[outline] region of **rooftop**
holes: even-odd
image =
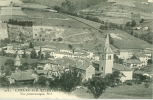
[[[17,72],[13,74],[12,75],[11,77],[16,80],[19,81],[32,80],[36,79],[35,78],[31,76],[28,72]]]
[[[121,64],[114,63],[113,68],[114,70],[123,71],[133,71],[131,69]]]
[[[82,70],[86,70],[90,65],[92,65],[89,61],[85,60],[80,60],[76,61],[76,66],[72,66],[72,67],[77,68]]]

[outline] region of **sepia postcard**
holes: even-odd
[[[153,41],[153,0],[0,0],[0,99],[5,98],[13,99],[14,98],[18,98],[65,99],[153,99]]]

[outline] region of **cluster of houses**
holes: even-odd
[[[136,68],[140,69],[146,66],[147,66],[149,58],[150,59],[152,59],[152,50],[135,50],[129,49],[127,50],[121,50],[117,53],[115,54],[121,59],[123,59],[123,64],[128,67],[132,69],[136,69]],[[130,59],[134,56],[136,58],[132,59]]]
[[[37,68],[34,70],[31,69],[31,70],[22,71],[18,70],[9,77],[10,83],[16,83],[20,82],[23,83],[32,82],[36,82],[41,75],[45,76],[47,78],[53,78],[53,76],[60,76],[61,74],[62,73],[68,71],[72,69],[75,69],[82,73],[84,81],[86,78],[86,80],[92,77],[93,76],[104,76],[108,74],[110,74],[114,71],[119,71],[123,74],[121,78],[122,83],[123,82],[127,80],[132,80],[133,72],[133,70],[126,66],[119,64],[113,62],[114,58],[114,53],[111,49],[109,45],[109,36],[107,35],[105,46],[103,50],[102,50],[100,54],[100,58],[98,61],[89,59],[90,58],[83,59],[85,58],[77,58],[65,57],[54,59],[43,60],[37,61]],[[19,54],[17,54],[14,65],[20,67],[21,63],[22,65]]]

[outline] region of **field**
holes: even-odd
[[[98,98],[101,99],[151,99],[152,97],[152,85],[149,86],[149,88],[145,88],[143,84],[139,84],[141,85],[134,85],[130,86],[124,85],[126,86],[121,86],[113,88],[107,88],[105,93],[104,93]],[[93,97],[93,95],[89,93],[88,94],[86,89],[77,89],[70,94],[72,94],[78,96],[80,98],[88,99],[92,99]]]
[[[114,40],[114,46],[121,49],[133,49],[131,48],[135,49],[139,49],[150,48],[152,47],[152,45],[138,38],[136,38],[129,34],[120,30],[106,30],[102,32],[106,33],[110,33],[112,37]]]

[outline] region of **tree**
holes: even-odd
[[[120,59],[115,53],[114,56],[114,63],[124,64],[123,63],[123,59]]]
[[[115,87],[115,85],[120,83],[121,81],[120,82],[121,75],[120,77],[121,73],[119,71],[115,71],[111,74],[106,75],[105,79],[107,84],[109,85],[107,86]]]
[[[34,48],[34,46],[32,42],[29,43],[29,48]]]
[[[130,29],[131,27],[130,21],[129,23],[128,21],[125,25],[126,30],[127,29]]]
[[[29,64],[25,62],[26,63],[24,63],[18,68],[22,71],[28,70]]]
[[[134,20],[132,20],[131,25],[133,27],[137,26],[136,25],[136,21]]]
[[[38,85],[43,87],[46,86],[47,79],[45,78],[47,77],[42,76],[41,75],[38,79],[37,83]]]
[[[24,49],[24,55],[23,53],[22,58],[27,58],[26,51]]]
[[[71,45],[73,44],[69,44],[68,46],[70,50],[71,49],[74,54],[75,48]]]
[[[50,56],[51,55],[47,52],[44,57],[43,53],[41,56],[41,57],[47,60]]]
[[[148,59],[147,64],[150,65],[153,63],[153,60],[152,59]]]
[[[143,17],[140,21],[140,23],[143,23],[144,21]]]
[[[37,69],[37,63],[33,63],[32,62],[31,67],[34,71],[36,67]]]
[[[6,53],[4,49],[3,48],[0,52],[0,55],[5,56],[6,54]]]
[[[35,59],[37,56],[37,54],[34,48],[31,52],[30,57],[31,58]]]
[[[114,39],[112,38],[110,34],[109,35],[109,40],[110,44],[113,44],[114,43]]]
[[[80,73],[76,70],[70,70],[72,71],[65,72],[61,74],[59,81],[60,85],[59,83],[61,90],[68,92],[70,92],[74,90],[76,86],[81,85],[82,79],[82,74]]]
[[[95,97],[93,98],[97,98],[96,99],[100,97],[103,92],[104,94],[105,89],[106,91],[107,86],[104,78],[100,77],[92,77],[92,79],[89,79],[87,82],[87,87],[93,95]]]
[[[11,59],[7,59],[5,63],[5,65],[9,67],[11,70],[11,71],[15,71],[16,67],[15,65],[14,67],[14,61]]]
[[[4,69],[5,76],[7,76],[11,75],[11,68],[9,66],[5,66],[5,71]]]
[[[11,67],[13,64],[14,66],[14,61],[11,59],[7,59],[5,63],[5,65],[9,65]]]
[[[72,51],[73,47],[72,44],[70,44],[68,45],[69,49],[71,49]]]
[[[0,86],[9,86],[9,80],[5,77],[7,76],[3,76],[1,77],[0,78]]]

